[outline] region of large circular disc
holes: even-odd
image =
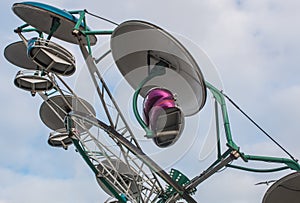
[[[15,65],[22,68],[32,70],[36,70],[38,69],[36,64],[27,56],[27,48],[23,41],[17,41],[19,42],[15,42],[7,46],[4,51],[4,55],[7,60],[14,65]]]
[[[58,28],[54,33],[53,36],[65,41],[72,43],[78,44],[76,37],[72,33],[73,29],[78,19],[74,16],[68,12],[46,4],[35,2],[25,2],[21,3],[15,3],[12,8],[15,14],[27,23],[32,26],[36,28],[40,31],[49,34],[51,28],[52,22],[54,17],[58,19],[60,24]],[[96,35],[89,35],[91,45],[95,45],[97,41]],[[80,40],[85,44],[87,44],[86,37],[82,35]],[[79,29],[83,30],[84,28],[83,24],[81,24]]]
[[[279,180],[272,185],[265,194],[262,202],[265,203],[299,203],[300,199],[300,174],[299,172],[295,172],[284,177]]]
[[[122,74],[131,86],[136,89],[140,84],[149,74],[154,65],[161,61],[168,65],[166,72],[164,75],[156,77],[147,82],[140,94],[144,97],[146,96],[148,90],[154,87],[159,87],[167,89],[176,95],[177,102],[186,117],[194,114],[201,110],[205,103],[206,99],[206,89],[204,79],[200,70],[200,69],[192,56],[181,43],[168,33],[162,29],[150,23],[141,21],[128,21],[119,25],[114,31],[111,37],[111,48],[113,57],[118,68]]]
[[[92,115],[95,116],[96,114],[94,109],[91,104],[90,104],[86,101],[80,98],[76,99],[76,98],[69,95],[65,96],[67,101],[71,106],[71,108],[67,105],[65,101],[61,95],[57,95],[50,98],[46,101],[43,102],[41,106],[39,111],[41,120],[46,126],[55,131],[59,129],[65,128],[64,121],[65,117],[69,112],[73,111],[77,111],[82,112],[88,115]],[[88,124],[84,126],[84,127],[88,129],[92,127],[92,126]],[[79,126],[78,130],[83,130],[82,126]]]

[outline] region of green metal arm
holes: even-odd
[[[226,166],[232,168],[246,171],[250,172],[254,172],[265,173],[276,172],[288,169],[291,169],[287,166],[281,167],[269,169],[257,169],[245,167],[231,164],[229,164]]]
[[[228,164],[227,167],[229,167],[242,170],[253,172],[258,172],[262,173],[269,172],[275,172],[284,170],[289,169],[297,171],[300,171],[300,167],[299,163],[294,160],[285,158],[272,157],[266,156],[247,155],[243,154],[245,155],[243,155],[247,162],[250,161],[259,161],[271,163],[281,163],[287,165],[285,166],[276,168],[266,169],[257,169],[240,166],[236,165]]]
[[[267,162],[272,163],[280,163],[284,164],[289,168],[296,171],[300,171],[300,167],[299,163],[294,160],[285,158],[272,157],[266,156],[247,155],[246,155],[243,155],[246,160],[259,161]]]
[[[270,169],[257,169],[240,166],[229,164],[226,166],[233,168],[247,171],[256,172],[272,172],[290,169],[297,171],[300,171],[300,167],[299,163],[295,160],[284,158],[265,156],[247,155],[239,151],[240,148],[237,145],[233,140],[230,128],[230,126],[226,105],[225,98],[222,92],[209,83],[207,82],[206,81],[206,85],[209,90],[210,90],[217,102],[221,107],[224,124],[226,137],[227,141],[227,145],[230,149],[235,150],[237,150],[240,154],[241,158],[246,162],[250,161],[248,160],[255,161],[261,161],[271,163],[279,163],[287,165],[283,167],[274,168]],[[222,157],[218,155],[218,159],[213,165],[219,162]],[[218,150],[218,154],[221,154],[221,153]],[[219,150],[219,146],[218,149]]]
[[[205,83],[207,87],[211,92],[221,107],[224,124],[225,131],[227,142],[228,147],[232,148],[234,150],[239,151],[239,147],[237,146],[233,140],[230,127],[229,119],[227,111],[225,99],[220,90],[219,90],[212,85],[206,81]]]
[[[98,30],[96,31],[82,31],[83,34],[88,35],[111,35],[113,32],[113,30]]]
[[[153,137],[153,133],[148,127],[141,117],[138,110],[137,105],[138,96],[142,88],[147,82],[153,78],[152,76],[149,76],[141,82],[139,86],[136,90],[133,96],[133,111],[136,118],[141,127],[143,128],[146,133],[146,137],[148,138],[152,138]]]
[[[140,83],[133,96],[133,108],[134,114],[138,122],[144,130],[146,133],[146,137],[149,138],[153,138],[154,135],[153,134],[152,129],[151,131],[141,117],[138,111],[137,104],[138,96],[141,90],[146,83],[157,76],[164,75],[166,71],[164,65],[166,65],[162,62],[159,62],[159,63],[155,65],[153,69],[151,70],[149,75]]]
[[[39,37],[43,38],[43,33],[35,28],[31,27],[32,28],[26,28],[30,25],[26,23],[27,24],[24,24],[18,27],[14,30],[14,32],[19,34],[22,33],[33,32],[37,32],[39,35]]]
[[[90,41],[89,35],[110,35],[114,32],[111,30],[105,30],[93,31],[89,30],[88,26],[87,25],[85,16],[86,12],[85,10],[80,10],[78,11],[69,11],[69,13],[74,14],[79,14],[79,18],[73,29],[73,31],[82,33],[86,38],[88,50],[90,55],[92,55],[92,53]],[[80,30],[80,27],[82,24],[83,21],[84,29],[85,30]]]

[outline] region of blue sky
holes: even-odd
[[[298,107],[300,100],[299,66],[300,62],[300,31],[299,12],[300,2],[295,0],[282,1],[278,0],[227,1],[208,0],[198,1],[194,0],[186,1],[140,1],[134,0],[101,2],[92,0],[87,3],[80,1],[49,1],[42,2],[69,10],[85,9],[119,23],[131,19],[142,19],[153,23],[169,31],[184,36],[203,49],[213,62],[220,77],[225,91],[248,113],[296,157],[300,157],[298,144],[300,140],[299,132],[300,111]],[[79,202],[102,202],[108,197],[98,186],[92,173],[72,146],[68,151],[49,147],[46,141],[50,132],[40,120],[38,112],[41,101],[39,97],[32,98],[30,94],[16,88],[13,84],[13,79],[18,69],[5,60],[2,53],[0,61],[1,67],[1,109],[2,115],[0,125],[2,132],[0,146],[0,203],[37,202]],[[217,203],[221,200],[225,203],[246,203],[261,202],[263,195],[267,189],[266,185],[254,186],[257,182],[274,179],[278,179],[291,171],[271,174],[256,174],[227,169],[209,179],[199,186],[196,198],[199,202]],[[199,156],[209,127],[209,117],[204,117],[211,112],[210,97],[209,95],[207,105],[197,118],[187,120],[190,129],[195,129],[202,134],[195,137],[194,143],[188,143],[188,149],[184,156],[170,161],[170,151],[166,150],[158,161],[179,169],[191,177],[200,173],[215,159],[213,153],[204,160],[200,160]],[[230,118],[234,138],[241,147],[242,151],[256,154],[286,156],[270,142],[231,107],[229,107]],[[11,6],[15,1],[0,1],[0,7],[3,19],[0,31],[0,45],[2,52],[7,45],[20,39],[12,31],[23,22],[12,13]],[[66,47],[76,56],[78,66],[81,67],[83,63],[78,47],[64,43]],[[110,29],[114,27],[91,19],[91,27],[95,29]],[[192,132],[186,131],[180,139],[187,139]],[[70,78],[71,85],[76,80],[77,74]],[[209,70],[205,70],[204,77],[209,74]]]

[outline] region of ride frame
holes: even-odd
[[[180,185],[169,176],[166,172],[144,153],[133,135],[106,84],[97,68],[94,60],[92,56],[92,52],[89,35],[110,35],[114,32],[111,30],[89,30],[86,21],[86,10],[79,10],[75,11],[67,11],[71,14],[80,15],[73,30],[74,37],[78,38],[78,43],[89,70],[90,74],[110,124],[107,124],[95,118],[90,118],[86,115],[83,115],[79,112],[74,111],[69,113],[66,118],[66,127],[69,132],[73,142],[76,148],[87,164],[94,173],[119,202],[125,203],[128,199],[123,195],[118,193],[114,186],[101,176],[94,163],[94,157],[93,153],[88,153],[83,143],[70,127],[72,122],[77,118],[86,119],[84,120],[97,126],[107,133],[111,139],[115,141],[121,149],[124,154],[132,153],[154,172],[154,178],[157,174],[166,183],[177,191],[171,194],[160,194],[161,199],[155,198],[152,202],[158,200],[159,203],[169,202],[167,203],[175,202],[182,198],[191,203],[196,201],[190,196],[190,192],[209,177],[224,167],[228,167],[251,172],[274,172],[288,169],[300,171],[300,166],[297,160],[294,159],[265,156],[249,155],[242,152],[239,147],[234,141],[231,132],[229,119],[226,104],[226,98],[222,91],[218,89],[205,80],[206,87],[212,94],[215,100],[214,112],[215,110],[217,145],[217,160],[214,162],[204,171],[200,175],[195,177],[185,185]],[[231,164],[231,162],[240,157],[244,162],[255,161],[283,164],[285,166],[267,169],[262,169],[250,168]],[[219,113],[219,106],[221,110],[226,139],[226,144],[228,148],[225,152],[222,152],[220,138]],[[17,28],[15,32],[19,33],[37,31],[42,38],[44,34],[33,28],[27,28],[28,23]],[[118,112],[116,122],[113,121],[112,116],[105,100],[108,99],[114,104],[112,104]],[[148,136],[151,137],[151,133],[139,118],[138,112],[136,110],[135,115]],[[123,121],[126,129],[121,133],[116,128],[120,119]],[[49,40],[58,27],[53,27],[50,32],[48,39]],[[81,35],[85,36],[87,44],[84,44],[80,39]],[[136,107],[138,97],[136,96],[133,102]],[[80,25],[84,25],[84,30],[80,29]],[[135,92],[139,92],[142,85]],[[124,152],[123,146],[126,148],[127,152]],[[97,82],[97,77],[102,86]],[[125,136],[127,132],[131,136]],[[107,94],[109,98],[103,96]],[[155,181],[160,185],[157,179]]]

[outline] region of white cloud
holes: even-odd
[[[86,170],[78,176],[67,179],[51,178],[41,176],[29,175],[23,175],[6,169],[0,168],[1,181],[0,186],[0,196],[3,202],[12,203],[18,203],[22,200],[28,202],[59,202],[63,203],[68,202],[76,202],[80,203],[89,202],[99,202],[100,196],[106,196],[100,190],[93,176]],[[66,170],[75,170],[70,168],[71,169],[63,169]]]

